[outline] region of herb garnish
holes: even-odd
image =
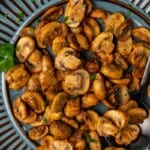
[[[131,12],[132,11],[128,10],[125,15],[126,17],[130,17],[131,16]]]
[[[48,106],[49,105],[49,101],[47,100],[44,101],[44,106]]]
[[[23,20],[24,15],[25,14],[21,11],[19,12],[18,12],[16,20],[16,22],[19,22],[22,18]]]
[[[96,143],[99,142],[95,139],[91,138],[92,137],[88,134],[85,135],[85,136],[87,143],[94,142],[92,143]]]
[[[95,80],[96,76],[96,74],[94,73],[90,75],[90,80]]]
[[[47,123],[47,119],[44,115],[42,118],[42,120],[46,123]]]
[[[71,95],[70,94],[70,99],[75,99],[76,97],[77,96]]]
[[[10,68],[14,66],[14,45],[12,44],[0,44],[0,71],[5,72],[7,72]]]
[[[64,20],[62,21],[66,22],[68,20],[68,16],[64,17]]]

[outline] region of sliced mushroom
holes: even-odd
[[[29,79],[28,83],[27,84],[27,89],[31,91],[38,91],[41,87],[41,85],[39,79],[39,74],[37,73],[38,74],[33,74]]]
[[[64,116],[61,118],[61,122],[62,121],[75,129],[78,129],[79,126],[76,120],[75,119],[71,119]]]
[[[125,78],[121,79],[116,79],[118,80],[114,79],[110,79],[111,82],[115,84],[122,85],[128,85],[130,83],[131,79],[129,78]]]
[[[128,56],[126,55],[130,54],[131,50],[132,50],[133,44],[132,45],[133,42],[131,37],[128,38],[128,39],[121,41],[123,40],[118,40],[117,43],[117,52],[118,50],[120,54],[124,56]]]
[[[116,12],[118,13],[114,13],[110,15],[108,15],[108,17],[104,20],[105,30],[106,31],[112,31],[110,32],[115,33],[117,28],[121,25],[119,24],[122,24],[124,22],[125,18],[122,13]]]
[[[75,147],[76,150],[85,150],[86,146],[86,142],[85,139],[80,139],[82,140],[77,141],[74,147]]]
[[[63,115],[63,113],[61,112],[54,112],[51,110],[51,106],[49,106],[51,105],[47,106],[45,110],[44,115],[48,123],[50,123],[54,120],[61,120],[61,119]]]
[[[64,109],[64,112],[66,116],[70,118],[74,117],[80,113],[80,98],[76,98],[73,100],[68,100],[66,105]]]
[[[136,37],[136,38],[146,42],[150,43],[150,30],[144,27],[140,27],[132,29],[132,36]]]
[[[35,36],[35,32],[34,28],[30,27],[24,27],[26,28],[22,28],[24,29],[19,33],[20,37],[29,36],[29,37],[34,38]]]
[[[122,111],[126,112],[131,109],[133,108],[137,108],[138,107],[138,103],[134,100],[132,100],[128,101],[126,104],[119,106],[119,108],[118,109]]]
[[[97,131],[100,137],[101,136],[115,136],[116,135],[118,131],[118,127],[112,123],[112,121],[105,117],[99,117],[97,121]]]
[[[41,85],[41,88],[43,92],[47,91],[49,87],[56,85],[57,81],[56,77],[50,72],[48,72],[42,71],[44,72],[40,72],[39,76],[39,80]]]
[[[78,68],[81,64],[81,60],[80,59],[76,57],[76,51],[74,49],[67,47],[66,47],[62,49],[57,55],[55,59],[55,67],[59,70],[65,71],[74,70]]]
[[[98,104],[98,102],[99,102],[97,97],[92,93],[88,93],[88,94],[82,96],[81,105],[82,108],[90,108],[92,106],[96,106],[94,105]]]
[[[99,116],[94,110],[88,110],[87,112],[86,110],[86,115],[85,122],[91,131],[96,130],[98,122]]]
[[[47,148],[49,148],[52,141],[54,141],[54,137],[50,135],[46,135],[46,136],[42,138],[40,144],[41,142],[41,146],[43,146]]]
[[[43,97],[37,92],[27,91],[23,93],[22,97],[21,97],[23,101],[29,105],[36,113],[39,113],[44,112],[44,108],[45,109]]]
[[[72,28],[70,28],[71,32],[75,34],[81,33],[83,30],[83,26],[80,25],[80,26]]]
[[[146,119],[148,115],[145,109],[141,108],[132,108],[128,110],[127,113],[127,114],[129,118],[129,123],[132,124],[137,124],[141,123]]]
[[[5,77],[6,81],[8,82],[9,86],[10,89],[17,90],[23,88],[25,85],[26,87],[26,85],[28,81],[30,76],[26,69],[25,70],[25,66],[22,64],[18,65],[16,65],[11,68],[6,72]]]
[[[81,111],[76,117],[76,119],[79,123],[83,123],[84,121],[85,119],[86,121],[86,112],[85,111]]]
[[[39,34],[38,34],[36,39],[37,39],[38,46],[41,48],[45,48],[47,46],[51,46],[52,44],[52,42],[57,36],[62,35],[63,35],[63,33],[62,24],[58,22],[54,21],[52,22],[51,22],[45,25],[40,29]]]
[[[25,62],[33,51],[35,50],[35,44],[34,40],[30,37],[29,36],[25,36],[21,38],[20,38],[16,45],[16,55],[20,62]]]
[[[67,102],[68,98],[68,94],[64,92],[61,92],[57,94],[54,98],[52,102],[51,107],[52,112],[62,112],[64,107],[65,107],[65,105]]]
[[[40,126],[46,124],[48,122],[46,122],[41,114],[40,113],[37,117],[37,119],[32,123],[29,124],[33,127],[35,127]]]
[[[123,105],[127,103],[129,101],[130,97],[127,86],[125,85],[116,85],[112,87],[108,92],[108,99],[110,103],[114,106]]]
[[[121,68],[125,70],[129,69],[128,68],[128,63],[126,59],[122,56],[121,56],[119,52],[116,52],[114,55],[114,63]]]
[[[39,50],[35,50],[29,57],[26,61],[25,64],[29,70],[30,72],[35,73],[40,72],[42,69],[42,63],[41,62],[42,58],[42,54]]]
[[[76,38],[78,43],[81,48],[81,49],[88,50],[89,48],[89,43],[87,39],[83,34],[79,33],[77,35],[76,33]]]
[[[71,127],[64,123],[60,121],[55,121],[51,123],[50,128],[50,133],[55,137],[53,138],[60,139],[61,140],[66,139],[70,137],[72,132]]]
[[[149,99],[150,97],[150,84],[148,84],[147,89],[147,93],[146,93]]]
[[[85,15],[86,9],[85,5],[83,0],[79,0],[81,1],[70,1],[67,3],[65,11],[64,16],[67,17],[66,24],[70,27],[75,27],[79,26],[83,19]]]
[[[33,140],[38,140],[44,137],[48,132],[48,127],[46,125],[42,125],[40,126],[34,127],[29,130],[29,138]]]
[[[43,15],[41,19],[43,21],[47,22],[56,21],[63,13],[63,8],[59,6],[54,6],[56,7],[52,7],[47,10]]]
[[[20,99],[22,98],[17,98],[13,103],[13,111],[16,118],[20,121],[24,120],[27,116],[28,114],[28,110],[26,104]]]
[[[101,73],[105,76],[112,79],[119,79],[123,76],[123,72],[122,68],[119,67],[115,65],[111,64],[108,66],[102,66],[101,69]]]
[[[98,100],[102,100],[106,98],[106,90],[104,80],[102,76],[103,75],[101,75],[97,73],[96,76],[96,78],[93,83],[93,91],[95,95],[98,99]]]
[[[66,36],[58,36],[53,40],[52,45],[52,50],[55,55],[59,54],[57,53],[60,52],[63,48],[68,46],[68,43],[65,37]]]
[[[88,91],[90,83],[90,76],[88,72],[86,70],[82,69],[79,69],[77,70],[72,73],[65,76],[65,80],[62,83],[63,89],[67,92],[72,95],[80,95],[84,94]],[[75,82],[72,82],[73,81]]]
[[[128,19],[126,20],[119,25],[116,29],[116,30],[115,34],[118,39],[120,40],[124,40],[128,39],[131,35],[131,33],[133,25],[133,21],[130,19]]]
[[[110,53],[112,52],[114,48],[114,44],[112,42],[113,38],[113,34],[110,32],[103,32],[99,34],[98,34],[92,42],[92,46],[91,48],[94,52],[98,53],[102,51],[107,52],[105,53]]]
[[[102,9],[96,8],[95,10],[94,8],[90,14],[91,17],[104,20],[105,19],[106,19],[108,15],[106,11]]]
[[[120,130],[124,128],[128,125],[128,119],[127,115],[123,112],[119,110],[109,110],[104,113],[104,117],[106,117],[110,119],[118,128],[118,130]]]
[[[53,140],[55,141],[51,142],[50,146],[50,150],[61,150],[59,149],[64,150],[73,150],[73,146],[67,141],[63,140],[64,141],[60,140]]]
[[[93,5],[91,0],[85,0],[86,8],[86,15],[90,14],[93,8]],[[83,6],[84,6],[84,5],[83,4]]]
[[[126,145],[127,146],[128,145],[136,139],[137,139],[138,136],[140,132],[140,129],[137,125],[133,124],[131,125],[129,125],[121,131],[117,133],[116,137],[115,138],[116,143],[120,145]]]
[[[52,72],[50,73],[54,74],[54,64],[52,58],[48,55],[43,55],[42,58],[42,71]]]
[[[85,23],[87,24],[92,28],[93,32],[93,36],[95,37],[100,34],[101,30],[99,24],[98,23],[94,18],[90,17],[88,18],[86,18]]]
[[[89,142],[88,141],[90,149],[91,150],[102,150],[102,145],[100,139],[100,138],[97,133],[98,132],[93,131],[89,133],[90,138],[91,138]]]
[[[144,68],[146,66],[147,58],[147,50],[144,44],[140,43],[135,43],[133,46],[133,50],[130,54],[131,57],[129,59],[132,65],[137,66],[139,68]]]

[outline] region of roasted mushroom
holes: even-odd
[[[53,140],[54,142],[54,137],[50,135],[47,135],[42,138],[40,144],[41,142],[41,146],[43,146],[47,148],[49,148],[50,145]]]
[[[24,27],[26,28],[22,28],[24,29],[19,33],[20,37],[28,36],[32,38],[36,37],[35,36],[35,33],[34,28],[30,27]]]
[[[42,61],[41,63],[42,58],[42,54],[39,50],[35,50],[28,58],[25,63],[26,67],[28,68],[31,73],[36,73],[41,71],[42,69]]]
[[[119,110],[108,110],[108,111],[104,113],[104,117],[109,118],[113,123],[114,124],[117,126],[118,130],[120,130],[124,128],[128,125],[128,119],[127,115],[123,112]]]
[[[140,128],[136,125],[134,124],[130,124],[132,125],[129,125],[125,128],[120,131],[120,133],[119,131],[115,137],[115,140],[117,144],[122,145],[128,145],[135,140],[138,136],[140,132]]]
[[[148,84],[147,89],[147,95],[149,99],[150,97],[150,84]]]
[[[121,147],[110,146],[108,147],[107,147],[103,150],[127,150],[125,148]]]
[[[74,117],[80,113],[80,98],[76,98],[72,100],[68,100],[66,105],[64,109],[64,112],[66,116],[70,118]]]
[[[86,70],[82,69],[79,69],[77,70],[72,73],[65,76],[65,79],[62,84],[64,90],[70,94],[73,95],[77,96],[78,95],[84,94],[88,91],[90,83],[90,78],[89,74]],[[75,82],[72,82],[73,81]]]
[[[45,107],[44,104],[44,100],[40,93],[36,92],[35,92],[28,91],[24,92],[22,96],[21,95],[22,100],[30,106],[36,113],[40,113],[44,112]]]
[[[74,70],[78,68],[79,68],[80,64],[81,66],[81,61],[78,57],[77,59],[76,52],[74,49],[67,47],[66,47],[62,49],[57,55],[55,59],[55,67],[59,70],[65,71]]]
[[[132,124],[137,124],[141,123],[146,119],[148,115],[145,109],[141,108],[132,108],[128,110],[127,113],[127,114],[129,118],[129,123]]]
[[[107,66],[102,66],[101,69],[101,73],[105,76],[112,79],[119,79],[123,76],[123,72],[122,68],[119,67],[113,64],[111,64]]]
[[[67,18],[65,22],[66,22],[66,24],[70,27],[78,27],[82,21],[85,15],[86,7],[82,7],[85,6],[84,1],[85,0],[75,1],[71,1],[71,0],[67,3],[64,15],[66,19]]]
[[[98,99],[98,100],[102,100],[106,98],[106,90],[104,80],[102,76],[103,75],[101,75],[97,73],[96,76],[96,78],[93,83],[93,91],[95,95]]]
[[[27,59],[30,55],[35,49],[35,42],[32,38],[28,36],[23,36],[25,37],[20,38],[16,45],[16,55],[20,62],[25,62],[26,59],[27,61]]]
[[[95,105],[99,103],[97,102],[99,102],[97,97],[92,93],[88,93],[88,94],[82,96],[81,103],[81,107],[84,108],[90,108],[91,106],[95,106]]]
[[[30,75],[25,68],[26,67],[22,64],[18,65],[16,65],[8,70],[5,75],[5,78],[9,85],[9,88],[15,90],[17,90],[23,88],[25,86],[26,86],[27,83],[29,79]]]
[[[44,137],[48,132],[48,127],[46,125],[42,125],[40,126],[34,127],[29,130],[29,138],[33,140],[38,140]]]
[[[50,128],[50,132],[56,139],[60,139],[61,140],[66,139],[70,137],[72,132],[71,127],[61,121],[55,121],[51,123]]]
[[[100,137],[101,136],[115,136],[116,135],[118,131],[118,127],[113,124],[112,121],[105,117],[99,117],[97,121],[97,131]]]
[[[132,29],[132,36],[136,37],[136,38],[146,42],[150,43],[150,30],[144,27],[140,27]]]

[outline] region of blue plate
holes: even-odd
[[[9,42],[14,44],[17,41],[19,33],[25,26],[32,24],[34,25],[42,14],[44,10],[53,5],[65,5],[66,0],[34,0],[36,1],[30,0],[18,0],[14,1],[8,0],[1,0],[0,3],[0,43],[7,43]],[[35,146],[33,142],[29,140],[26,133],[27,127],[21,124],[14,118],[11,107],[14,99],[19,96],[22,91],[12,91],[8,90],[7,85],[4,78],[4,73],[0,73],[0,150],[28,150],[35,149]],[[111,12],[118,12],[116,11],[123,12],[127,18],[132,18],[134,22],[134,26],[141,26],[150,27],[150,0],[129,0],[131,1],[123,0],[93,0],[95,7],[104,9]],[[24,12],[24,17],[20,20],[18,20],[17,15],[19,12]],[[98,107],[103,107],[102,105]]]

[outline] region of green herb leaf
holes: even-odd
[[[49,105],[49,101],[47,100],[44,101],[44,106],[48,106]]]
[[[130,17],[131,16],[131,12],[132,11],[128,10],[125,15],[126,17]]]
[[[90,80],[95,80],[96,76],[96,74],[94,73],[90,75]]]
[[[43,91],[41,87],[38,89],[39,94],[40,93],[44,92]]]
[[[62,21],[66,22],[68,20],[68,16],[64,17],[64,20]]]
[[[31,0],[32,3],[36,2],[34,1],[36,0]]]
[[[85,135],[85,136],[87,143],[94,142],[92,143],[96,143],[99,142],[95,139],[92,139],[90,135],[88,134]]]
[[[13,65],[14,67],[14,45],[10,44],[6,43],[8,44],[0,44],[0,71],[7,72],[9,68],[10,69]]]
[[[42,118],[42,120],[46,123],[47,123],[47,119],[44,115]]]
[[[19,22],[22,18],[23,20],[24,15],[25,14],[21,11],[19,12],[18,12],[16,20],[16,22]]]
[[[75,99],[76,97],[77,96],[71,95],[70,94],[70,99]]]
[[[10,15],[6,14],[4,16],[5,18],[9,18],[7,17]]]

